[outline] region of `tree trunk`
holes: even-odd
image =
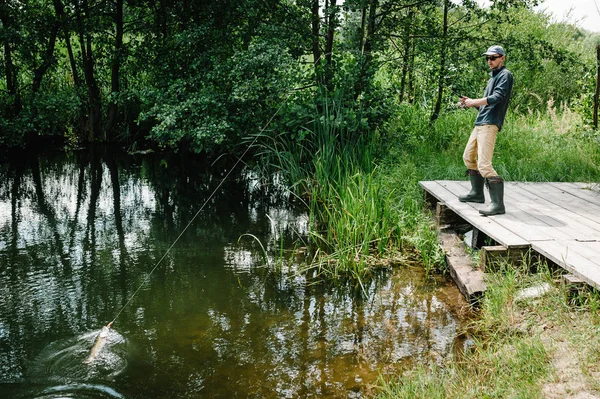
[[[409,103],[413,105],[415,96],[414,93],[414,79],[415,49],[416,45],[415,40],[412,40],[412,44],[411,48],[409,65],[408,76],[408,90],[407,94]]]
[[[4,63],[7,91],[9,96],[13,97],[11,112],[14,116],[18,115],[21,109],[21,103],[18,86],[18,74],[15,66],[12,60],[12,50],[10,36],[9,32],[14,24],[13,16],[11,14],[5,0],[0,3],[0,21],[2,24],[5,32],[3,45],[4,51]]]
[[[325,64],[324,85],[330,92],[334,90],[333,83],[334,70],[332,63],[333,49],[335,32],[338,22],[338,8],[336,4],[336,0],[326,0],[325,10],[327,31],[326,36],[325,59],[326,60]]]
[[[64,6],[60,0],[53,0],[54,8],[60,24],[63,28],[64,37],[65,43],[67,49],[69,60],[70,65],[73,77],[73,81],[76,88],[81,87],[81,82],[77,68],[74,53],[72,48],[70,30],[66,28],[67,26],[67,18],[64,11]]]
[[[377,27],[376,26],[376,14],[379,3],[379,0],[370,0],[369,3],[366,35],[364,41],[360,71],[354,87],[354,98],[357,99],[365,90],[371,79],[372,75],[371,70],[373,43]],[[368,107],[367,103],[364,107]]]
[[[593,122],[594,128],[597,129],[598,127],[598,116],[599,108],[600,86],[600,45],[598,45],[596,49],[597,51],[597,77],[596,88],[594,98]]]
[[[444,0],[443,27],[442,39],[440,49],[440,65],[438,81],[438,91],[437,98],[435,106],[434,111],[431,117],[431,121],[435,121],[439,116],[443,95],[445,76],[445,65],[446,61],[448,24],[448,16],[449,0]]]
[[[325,10],[327,17],[326,22],[327,26],[326,47],[326,53],[325,55],[328,67],[328,69],[331,64],[332,60],[333,46],[334,40],[335,30],[337,23],[337,13],[336,0],[329,0],[329,2],[326,2],[326,10]]]
[[[365,31],[366,27],[366,24],[367,8],[365,4],[362,8],[361,15],[361,23],[359,35],[359,45],[358,50],[359,54],[363,54],[364,48]]]
[[[89,18],[89,9],[87,0],[82,1],[83,9],[83,13],[76,0],[75,7],[77,15],[80,45],[82,56],[84,75],[87,87],[88,99],[87,142],[93,142],[98,138],[105,139],[101,127],[101,106],[100,93],[94,73],[94,61],[92,49],[91,36],[90,32],[85,32],[83,21],[84,16]]]
[[[40,66],[34,70],[34,76],[32,86],[33,93],[37,93],[40,89],[43,78],[45,74],[51,65],[54,57],[54,51],[59,30],[60,26],[59,20],[57,18],[54,23],[51,30],[50,35],[48,39],[48,43],[44,57],[42,62]]]
[[[319,0],[312,0],[311,5],[311,9],[312,39],[312,50],[314,63],[315,73],[317,84],[322,84],[321,73],[321,61],[320,34],[320,27],[319,4]]]
[[[405,42],[404,49],[402,70],[401,75],[401,83],[399,101],[401,103],[403,102],[406,85],[407,76],[408,76],[409,65],[411,45],[411,27],[414,13],[411,9],[408,14],[405,26]]]
[[[60,27],[60,24],[58,18],[56,18],[50,32],[50,36],[48,39],[48,44],[41,63],[34,71],[33,75],[32,90],[34,99],[40,89],[44,76],[50,67],[54,59],[54,52],[57,38]],[[26,141],[28,143],[32,143],[36,141],[38,136],[38,130],[35,128],[25,133]],[[31,108],[34,118],[38,115],[37,108],[34,101]]]
[[[117,97],[120,91],[119,79],[120,77],[120,66],[122,61],[123,53],[123,0],[116,0],[115,21],[115,28],[116,32],[115,39],[115,52],[113,56],[111,68],[111,100],[108,107],[108,113],[105,131],[105,135],[110,138],[117,122],[119,111]]]

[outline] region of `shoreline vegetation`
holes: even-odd
[[[308,199],[313,227],[311,238],[323,252],[329,247],[333,249],[314,265],[327,280],[351,274],[360,285],[363,278],[368,278],[370,259],[380,259],[380,265],[387,258],[419,258],[429,273],[445,273],[444,262],[431,214],[424,207],[422,190],[417,183],[421,180],[445,179],[456,180],[465,179],[461,155],[475,115],[468,111],[449,113],[431,124],[426,114],[408,106],[392,121],[389,136],[383,135],[380,142],[363,153],[344,158],[350,151],[340,148],[338,157],[323,153],[319,145],[304,150],[312,155],[315,168],[295,176],[303,191],[311,194]],[[557,284],[561,270],[539,261],[522,267],[506,266],[499,271],[487,275],[488,290],[480,308],[474,310],[474,321],[467,324],[466,331],[473,340],[473,345],[460,355],[451,355],[441,364],[420,365],[395,379],[384,381],[376,390],[378,398],[469,398],[478,397],[501,398],[595,398],[600,397],[600,345],[600,294],[591,288],[583,293],[572,303],[568,303],[566,289]],[[600,135],[583,124],[581,116],[566,107],[558,109],[550,101],[545,112],[510,115],[496,145],[495,165],[500,174],[510,181],[572,181],[600,183]],[[543,282],[551,283],[554,288],[545,297],[518,303],[515,298],[519,290]],[[320,130],[327,131],[330,149],[341,142],[335,129],[323,125]],[[401,133],[412,139],[404,142],[396,139]],[[323,162],[328,156],[330,169],[324,171]],[[443,142],[431,139],[443,135]]]

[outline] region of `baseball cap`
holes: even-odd
[[[489,47],[485,53],[481,55],[491,55],[498,54],[502,56],[506,55],[504,50],[501,46],[497,45],[492,45],[494,46]]]

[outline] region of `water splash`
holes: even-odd
[[[100,379],[111,379],[123,372],[127,366],[126,347],[126,339],[115,330],[110,330],[106,340],[106,344],[93,362],[88,364],[84,363],[89,354],[90,349],[100,330],[96,330],[78,336],[52,343],[46,347],[34,361],[29,371],[29,377],[38,380],[47,380],[63,382],[77,381],[82,382]]]

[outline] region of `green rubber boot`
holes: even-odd
[[[467,194],[458,196],[459,202],[468,202],[483,203],[485,202],[484,191],[484,179],[478,170],[468,169],[467,172],[470,178],[471,186],[471,191]]]
[[[496,176],[486,179],[487,183],[491,200],[491,205],[486,209],[482,209],[478,212],[483,216],[489,216],[503,214],[505,213],[505,208],[503,200],[504,194],[504,181],[500,176]]]

